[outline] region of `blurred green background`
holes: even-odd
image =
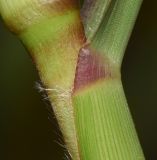
[[[49,160],[47,159],[61,160],[65,157],[64,154],[63,149],[57,142],[61,143],[61,135],[59,131],[54,117],[49,110],[49,106],[48,102],[45,102],[42,97],[35,88],[35,82],[39,81],[37,73],[29,57],[24,48],[17,38],[8,31],[0,20],[0,98],[0,146],[1,144],[0,157],[1,160]],[[147,160],[157,160],[157,12],[156,8],[157,4],[157,0],[145,0],[143,4],[125,55],[122,68],[122,76],[125,90],[128,101],[143,149]]]

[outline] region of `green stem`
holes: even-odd
[[[122,60],[126,47],[132,31],[135,21],[141,5],[142,1],[143,0],[114,0],[102,22],[97,33],[93,39],[92,42],[93,46],[98,50],[102,52],[110,59],[115,63],[119,65],[121,65]]]
[[[111,0],[85,0],[84,4],[82,8],[81,13],[82,18],[85,30],[85,33],[87,37],[88,41],[92,41],[91,40],[96,33],[103,19],[103,18],[107,11],[111,3]]]
[[[78,141],[80,146],[80,150],[81,156],[83,160],[102,160],[106,159],[113,160],[145,160],[136,132],[128,106],[126,100],[120,78],[110,78],[105,78],[100,81],[94,83],[88,87],[84,89],[73,95],[73,102],[75,113]],[[86,34],[91,42],[91,46],[98,52],[108,59],[109,65],[109,71],[116,67],[116,73],[118,74],[121,64],[125,49],[127,44],[139,10],[142,0],[116,0],[111,2],[109,6],[105,11],[106,13],[103,18],[103,21],[100,23],[95,22],[93,17],[92,21],[86,20],[84,21],[86,32]],[[96,25],[96,30],[89,31],[89,26],[93,26]],[[93,8],[91,16],[95,14],[95,10]],[[103,4],[101,4],[100,8],[103,9]],[[116,74],[111,71],[111,75]]]
[[[119,79],[107,79],[97,83],[89,88],[83,91],[81,91],[77,94],[73,96],[73,102],[75,111],[78,140],[80,147],[80,151],[82,160],[102,160],[106,159],[113,160],[144,160],[144,158],[136,133],[130,113],[127,104],[121,83]]]
[[[73,160],[79,160],[144,160],[144,158],[136,133],[124,94],[120,78],[120,67],[124,51],[128,40],[142,0],[112,0],[114,1],[104,0],[92,1],[93,7],[89,8],[88,18],[84,19],[85,30],[88,42],[91,42],[91,45],[87,45],[85,34],[83,28],[79,14],[79,4],[74,0],[49,1],[47,0],[12,0],[8,1],[4,0],[0,0],[0,12],[10,30],[17,34],[27,48],[31,55],[39,72],[40,77],[45,86],[45,91],[47,92],[65,139],[67,149],[68,149]],[[85,5],[85,9],[82,13],[84,14],[86,9],[91,6]],[[80,86],[86,84],[81,89]],[[97,18],[96,22],[92,21]]]

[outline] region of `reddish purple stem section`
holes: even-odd
[[[82,88],[95,81],[99,79],[104,78],[108,75],[108,67],[104,62],[104,58],[98,53],[94,53],[91,48],[87,45],[81,49],[79,53],[78,62],[76,70],[75,80],[74,85],[74,91],[75,91],[80,88]]]

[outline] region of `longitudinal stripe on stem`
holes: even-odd
[[[112,61],[118,65],[121,66],[122,61],[125,50],[130,36],[136,19],[141,5],[142,4],[142,0],[115,0],[115,2],[113,1],[111,5],[111,9],[109,8],[108,12],[105,17],[104,17],[100,26],[91,42],[94,47],[99,51],[104,54]]]
[[[102,160],[106,159],[113,160],[144,160],[144,158],[130,114],[121,84],[120,73],[120,66],[124,50],[140,6],[142,0],[94,0],[90,1],[86,0],[82,11],[84,26],[87,37],[87,42],[80,16],[78,0],[19,0],[0,0],[0,13],[12,31],[17,34],[29,51],[39,72],[40,77],[43,82],[61,129],[64,136],[65,142],[72,159],[77,160]]]
[[[115,0],[84,0],[84,2],[83,6],[81,10],[81,18],[82,18],[85,30],[85,31],[87,38],[89,41],[92,40],[92,39],[96,33],[103,19],[106,14],[107,11],[110,6],[111,2]]]

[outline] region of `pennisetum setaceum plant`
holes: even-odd
[[[144,156],[139,142],[122,87],[120,69],[123,56],[129,37],[140,7],[142,0],[85,0],[83,3],[78,0],[0,0],[0,13],[9,29],[18,36],[27,49],[38,71],[56,116],[65,140],[66,147],[72,160],[145,160]]]

